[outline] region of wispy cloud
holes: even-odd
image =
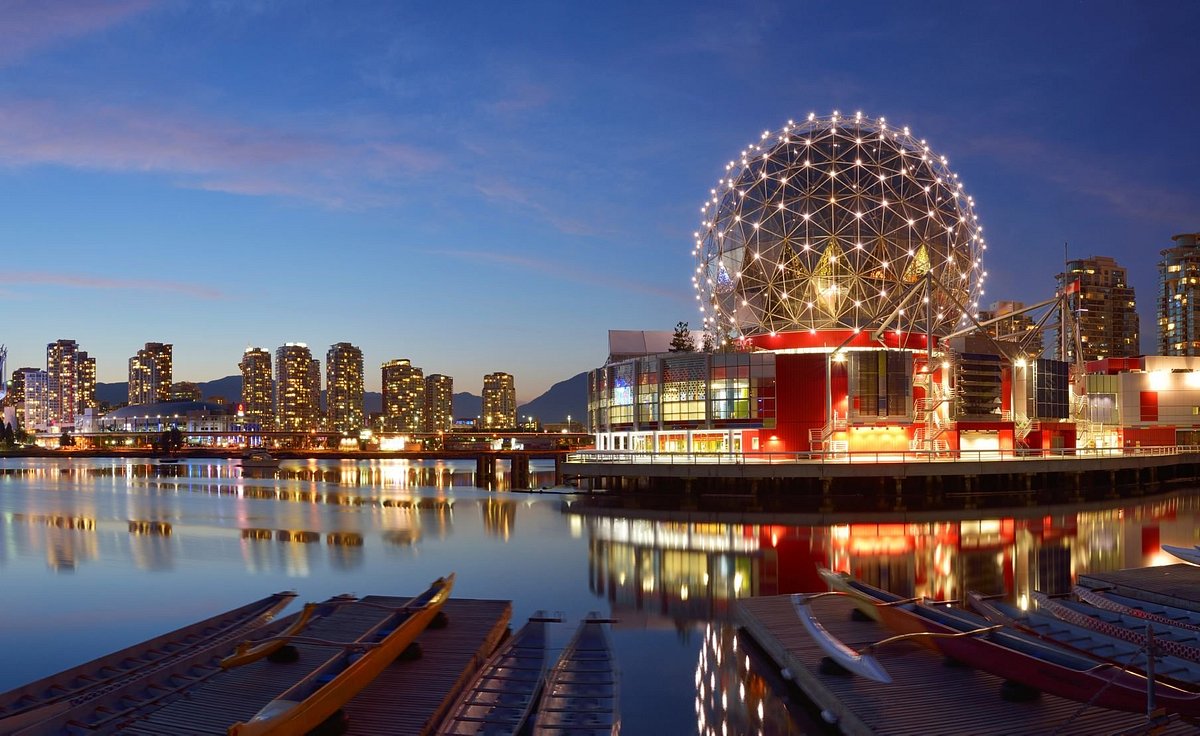
[[[118,24],[156,5],[156,0],[0,0],[0,66],[12,63],[55,44],[101,31]]]
[[[6,281],[13,286],[54,286],[58,287],[109,290],[165,292],[207,299],[219,299],[225,295],[220,290],[197,284],[160,280],[134,279],[117,279],[78,274],[66,274],[30,271],[7,271],[5,277]]]
[[[591,222],[571,217],[558,211],[541,196],[506,179],[499,176],[494,176],[476,182],[476,190],[487,199],[493,202],[506,203],[534,213],[559,231],[571,235],[588,236],[600,234],[601,230]]]
[[[74,109],[39,100],[0,101],[0,166],[54,165],[103,171],[173,174],[179,186],[245,195],[301,198],[334,207],[377,205],[395,199],[387,193],[406,178],[438,168],[442,156],[389,138],[386,131],[377,131],[376,138],[364,137],[361,130],[340,137],[336,129],[327,128],[320,134],[256,126],[198,115],[171,115],[153,111],[111,106]]]
[[[662,298],[679,299],[681,292],[677,289],[670,289],[626,278],[611,277],[592,271],[586,271],[542,258],[535,258],[518,254],[468,250],[452,250],[440,250],[440,255],[475,264],[482,262],[498,264],[518,269],[540,273],[553,278],[610,290],[619,290]]]
[[[1088,156],[1034,138],[1022,137],[978,136],[965,145],[970,151],[987,155],[1003,164],[1036,173],[1063,190],[1093,198],[1120,215],[1179,228],[1194,220],[1195,213],[1200,210],[1200,201],[1177,190],[1133,180],[1126,173],[1131,166],[1108,166]]]

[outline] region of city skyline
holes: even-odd
[[[1141,317],[1141,352],[1155,353],[1157,262],[1174,235],[1200,231],[1200,152],[1154,130],[1194,113],[1187,34],[1200,14],[1191,4],[1052,6],[1030,4],[910,9],[808,9],[801,19],[782,4],[571,7],[454,7],[424,13],[383,3],[309,5],[121,2],[0,2],[0,212],[7,278],[0,283],[0,303],[10,315],[2,335],[11,368],[39,364],[50,340],[75,339],[97,361],[97,382],[123,381],[129,359],[146,340],[170,341],[177,379],[197,381],[235,374],[242,348],[300,340],[321,348],[349,340],[367,355],[366,389],[380,390],[378,365],[398,356],[461,381],[498,369],[517,375],[521,401],[603,361],[607,329],[668,329],[680,320],[701,324],[689,284],[697,206],[741,148],[791,118],[861,110],[920,132],[964,180],[988,235],[984,299],[1036,302],[1051,295],[1067,241],[1071,259],[1110,255],[1128,269]],[[800,23],[827,31],[795,37]]]

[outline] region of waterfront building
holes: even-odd
[[[442,374],[431,374],[425,378],[424,401],[424,431],[429,432],[449,431],[452,427],[453,419],[453,378]]]
[[[943,158],[908,131],[875,118],[834,115],[793,123],[763,136],[731,161],[704,200],[692,247],[696,264],[691,276],[700,309],[701,331],[711,337],[713,351],[671,352],[650,345],[639,355],[631,340],[610,338],[608,362],[588,375],[588,423],[598,449],[658,452],[852,452],[893,453],[1073,446],[1076,438],[1065,362],[1008,354],[989,340],[963,340],[980,316],[986,246],[973,201]]]
[[[356,433],[365,427],[363,402],[364,396],[364,364],[362,350],[346,341],[331,345],[327,353],[326,372],[326,400],[328,428],[346,433]]]
[[[199,385],[193,382],[182,381],[172,383],[169,395],[169,401],[174,402],[181,401],[196,402],[200,402],[202,398],[202,391]]]
[[[1142,356],[1130,358],[1112,358],[1088,363],[1086,379],[1086,399],[1089,404],[1089,416],[1099,447],[1124,447],[1194,445],[1200,444],[1200,356]]]
[[[243,423],[249,428],[264,431],[274,429],[274,386],[272,376],[272,362],[271,353],[260,347],[249,347],[244,352],[243,357],[239,364],[242,378],[242,390],[240,411]]]
[[[169,402],[173,373],[173,345],[148,341],[128,362],[128,405],[136,405]]]
[[[241,425],[239,419],[225,408],[209,402],[191,401],[171,401],[162,403],[126,406],[103,415],[97,421],[97,430],[108,432],[140,432],[157,434],[175,428],[186,434],[209,432],[237,432]],[[216,438],[198,438],[193,441],[198,444],[213,444]]]
[[[382,365],[383,430],[387,432],[420,432],[424,430],[425,382],[422,369],[412,365],[409,359],[394,359]]]
[[[77,341],[61,339],[47,345],[47,371],[51,394],[48,400],[49,423],[60,427],[73,426],[75,414],[79,412],[79,351]]]
[[[1020,341],[1037,327],[1033,319],[1028,313],[1014,314],[1023,310],[1026,306],[1022,301],[994,301],[988,309],[979,311],[978,322],[984,323],[996,320],[985,329],[994,339],[1008,341]],[[1034,344],[1034,350],[1040,350],[1040,340]]]
[[[1158,350],[1161,355],[1180,355],[1187,356],[1200,355],[1200,322],[1197,318],[1197,300],[1200,294],[1200,233],[1186,233],[1173,236],[1174,246],[1161,251],[1158,267],[1159,282],[1158,319],[1159,336]]]
[[[275,360],[276,373],[274,391],[275,423],[279,431],[306,432],[318,428],[320,416],[319,396],[320,392],[319,362],[312,358],[309,348],[303,343],[288,343],[276,349]]]
[[[1140,354],[1139,326],[1134,289],[1129,284],[1126,269],[1106,255],[1067,261],[1065,272],[1057,275],[1057,293],[1068,298],[1065,307],[1069,316],[1060,326],[1057,337],[1057,357],[1068,362],[1089,361],[1112,357],[1126,357]]]
[[[31,368],[21,368],[14,373],[14,384],[20,383],[21,389],[21,401],[18,405],[19,411],[18,416],[24,429],[28,431],[43,431],[49,428],[54,419],[53,408],[57,401],[58,389],[48,371]]]
[[[482,420],[484,429],[513,429],[517,428],[515,383],[512,375],[502,372],[495,372],[484,376],[482,395]]]

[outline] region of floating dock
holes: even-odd
[[[505,635],[512,613],[510,601],[449,599],[442,609],[449,623],[444,629],[427,629],[417,640],[423,655],[416,660],[397,660],[344,707],[350,734],[428,734],[434,730],[473,675]],[[151,734],[209,734],[225,736],[230,725],[249,720],[268,702],[315,669],[334,651],[330,647],[296,642],[299,659],[286,665],[263,660],[214,674],[157,705],[125,719],[115,728],[94,733]],[[387,608],[402,606],[409,598],[372,596],[344,606],[327,618],[315,621],[303,636],[331,641],[351,641],[389,614]]]
[[[1095,708],[1044,693],[1030,702],[1010,702],[1001,698],[1002,678],[972,669],[947,665],[940,655],[908,641],[880,649],[875,655],[895,680],[888,686],[857,677],[822,673],[819,665],[825,654],[805,631],[786,595],[738,600],[735,606],[736,621],[823,712],[845,734],[853,736],[949,733],[973,734],[977,736],[1023,734],[1093,734],[1141,733],[1133,729],[1146,724],[1144,715]],[[852,602],[839,596],[811,600],[811,608],[830,633],[857,649],[891,635],[878,622],[851,620]],[[1196,726],[1173,720],[1157,734],[1196,734]]]
[[[1078,584],[1095,589],[1112,588],[1118,594],[1146,601],[1200,612],[1200,566],[1182,563],[1163,566],[1079,575]]]

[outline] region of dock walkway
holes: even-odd
[[[442,607],[449,623],[445,628],[425,630],[417,640],[424,656],[412,661],[397,660],[345,707],[350,734],[426,734],[432,731],[474,673],[502,639],[511,618],[511,602],[452,598]],[[262,660],[216,674],[158,708],[126,720],[116,731],[123,734],[208,734],[224,736],[232,723],[248,721],[267,703],[319,666],[334,650],[312,644],[295,643],[300,659],[287,665]],[[313,623],[304,637],[334,641],[351,641],[388,615],[384,607],[402,606],[409,598],[370,596],[358,603],[348,604],[329,617]]]
[[[1094,708],[1081,709],[1081,704],[1045,694],[1030,702],[1007,702],[1000,697],[1002,678],[963,667],[949,666],[935,653],[908,641],[880,649],[876,656],[895,680],[886,686],[857,677],[821,674],[819,668],[824,653],[807,633],[794,612],[788,596],[771,596],[739,600],[735,607],[736,620],[822,711],[834,718],[842,732],[849,735],[972,734],[977,736],[1023,734],[1112,734],[1144,724],[1144,716]],[[857,649],[890,635],[875,621],[862,622],[850,619],[851,602],[843,598],[821,598],[809,604],[824,626],[835,636]],[[1196,734],[1195,726],[1175,721],[1158,734]]]
[[[1079,576],[1079,584],[1094,589],[1112,588],[1118,594],[1151,602],[1200,612],[1200,566],[1183,563],[1149,568],[1137,568],[1117,571],[1094,573]]]

